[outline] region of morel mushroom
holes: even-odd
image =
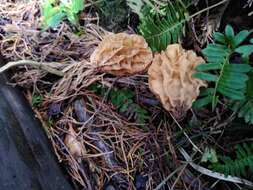
[[[151,63],[153,58],[152,52],[148,46],[148,45],[143,37],[135,34],[117,33],[119,34],[111,34],[106,36],[92,54],[90,59],[92,63],[96,65],[101,71],[112,74],[118,76],[123,76],[135,74],[144,72],[148,67]]]
[[[194,100],[196,99],[200,91],[200,87],[207,85],[205,81],[198,79],[192,77],[196,66],[200,64],[205,62],[201,57],[197,56],[195,52],[191,51],[184,50],[179,44],[174,44],[168,46],[166,50],[161,52],[160,54],[156,54],[151,65],[148,70],[149,80],[149,85],[150,89],[160,100],[164,107],[167,111],[171,111],[173,115],[177,118],[182,118],[188,109],[190,109]]]

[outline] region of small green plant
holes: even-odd
[[[214,162],[211,166],[212,169],[216,171],[224,173],[226,175],[238,176],[242,176],[246,177],[249,169],[252,173],[253,171],[253,144],[249,144],[243,143],[242,145],[238,144],[236,147],[236,157],[237,158],[233,159],[227,156],[221,156],[220,159],[222,161],[215,163]]]
[[[45,28],[49,27],[54,28],[58,26],[64,19],[68,19],[69,22],[74,25],[77,25],[78,21],[78,17],[77,14],[84,9],[84,0],[43,0],[42,4],[42,8],[43,24]]]
[[[218,161],[218,160],[215,149],[214,149],[210,147],[206,147],[202,156],[201,161],[202,162],[208,162],[208,161],[212,163],[217,163]]]
[[[225,34],[217,32],[213,34],[215,42],[212,44],[207,45],[207,47],[202,51],[207,59],[207,64],[202,64],[196,67],[197,72],[193,76],[200,79],[204,80],[209,81],[209,86],[213,84],[213,87],[205,89],[200,95],[202,98],[196,101],[194,104],[195,107],[201,107],[207,104],[212,103],[213,110],[216,106],[220,95],[222,95],[233,100],[243,100],[245,97],[246,87],[247,81],[249,78],[247,74],[251,69],[250,65],[245,63],[240,64],[234,63],[230,63],[229,59],[232,53],[237,52],[237,50],[241,48],[240,43],[244,41],[249,34],[249,31],[242,31],[235,36],[232,26],[228,25],[225,30]]]
[[[43,99],[44,98],[40,95],[33,95],[32,98],[32,107],[37,107],[42,103]]]
[[[132,117],[139,123],[145,123],[145,121],[149,118],[148,116],[148,112],[137,104],[135,103],[134,102],[134,95],[132,91],[124,89],[120,89],[122,90],[112,90],[110,94],[110,98],[114,106],[116,106],[120,113],[124,113],[130,117],[130,118]]]
[[[184,5],[182,1],[168,1],[167,3],[160,1],[154,1],[132,0],[128,0],[127,2],[132,11],[139,15],[140,21],[139,30],[140,34],[144,37],[153,51],[160,51],[166,49],[167,45],[173,43],[177,42],[184,32],[184,26],[188,12]]]
[[[217,32],[213,33],[214,39],[214,43],[209,45],[202,51],[207,59],[207,63],[198,65],[196,68],[197,72],[193,76],[197,78],[205,80],[209,82],[209,87],[201,91],[199,99],[194,102],[193,107],[196,108],[200,108],[205,106],[211,103],[213,111],[217,105],[218,101],[222,101],[225,97],[229,102],[228,106],[238,113],[238,117],[244,117],[245,121],[253,123],[253,109],[250,107],[252,103],[253,99],[253,81],[252,68],[249,63],[249,56],[253,51],[253,45],[240,45],[248,36],[251,32],[244,30],[235,35],[233,28],[229,25],[225,27],[225,32],[224,34]],[[234,63],[230,61],[230,58],[233,53],[237,53],[241,54],[242,62],[240,63]]]
[[[120,113],[128,117],[129,118],[133,118],[137,122],[142,124],[145,123],[148,118],[148,112],[143,108],[139,105],[134,102],[134,94],[131,90],[125,89],[116,89],[114,88],[109,91],[108,97],[111,102],[116,108]],[[108,88],[106,88],[101,85],[97,84],[90,85],[90,89],[100,96],[106,96],[107,92],[108,92]]]

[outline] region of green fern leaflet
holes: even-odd
[[[232,110],[238,113],[238,117],[243,118],[244,118],[245,122],[248,123],[253,124],[253,72],[252,70],[249,74],[249,79],[247,83],[247,85],[246,96],[244,100],[238,101],[231,101],[230,105],[229,106]]]

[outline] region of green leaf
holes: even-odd
[[[242,31],[241,31],[236,35],[234,39],[234,43],[235,47],[236,47],[242,43],[248,36],[250,33],[248,30],[244,30]]]
[[[44,22],[46,26],[46,27],[50,27],[54,28],[58,26],[62,20],[63,21],[67,16],[67,18],[72,24],[77,24],[77,13],[82,10],[84,9],[84,1],[82,0],[60,0],[60,1],[59,5],[56,6],[52,3],[55,3],[55,0],[45,0],[42,5],[42,14],[44,18]]]
[[[70,8],[71,6],[72,0],[58,0],[60,1],[60,5],[65,6],[63,7]]]
[[[193,110],[194,109],[198,109],[203,107],[211,103],[212,101],[212,96],[207,96],[203,98],[200,98],[194,101],[192,105]]]
[[[32,107],[36,107],[40,105],[42,103],[43,99],[44,98],[40,95],[33,95],[32,98]]]
[[[226,80],[227,82],[234,83],[239,83],[243,82],[243,83],[247,81],[249,78],[246,74],[243,74],[243,75],[240,73],[228,72],[230,71],[226,70],[227,74],[226,72],[222,77],[222,80]]]
[[[221,69],[222,68],[222,64],[220,63],[206,63],[198,65],[195,69],[198,71],[205,71],[214,70]]]
[[[52,13],[54,14],[59,11],[57,10],[53,10],[55,11],[51,10],[53,9],[53,7],[49,1],[45,1],[42,5],[42,13],[44,17],[44,19],[48,19]],[[56,11],[55,13],[52,12]]]
[[[208,62],[213,63],[223,63],[225,58],[226,57],[221,56],[223,57],[219,56],[212,56],[208,55],[207,60]]]
[[[227,25],[225,28],[225,34],[227,38],[232,39],[234,38],[234,31],[231,25]]]
[[[214,32],[213,34],[214,40],[217,42],[221,42],[219,43],[225,44],[226,42],[225,35],[219,32]]]
[[[230,53],[226,50],[228,49],[222,49],[209,46],[202,51],[202,52],[205,56],[210,57],[208,56],[213,57],[225,57]]]
[[[210,161],[212,163],[217,163],[218,161],[217,154],[216,156],[216,151],[212,148],[206,147],[202,156],[201,161],[201,162],[205,162]]]
[[[232,89],[238,90],[245,89],[246,87],[246,83],[242,81],[236,81],[232,83],[232,82],[223,78],[219,81],[219,84],[223,86],[224,87],[226,87]]]
[[[78,21],[78,18],[76,14],[71,11],[67,11],[66,14],[68,15],[66,15],[68,20],[72,23],[70,24],[76,25]]]
[[[250,71],[251,70],[251,66],[247,64],[242,64],[230,63],[230,64],[225,66],[224,69],[225,70],[229,71],[233,71],[237,73],[245,73]]]
[[[48,27],[52,27],[53,28],[57,27],[66,15],[64,14],[66,13],[60,12],[57,13],[50,17],[46,20],[46,24]]]
[[[84,0],[72,0],[71,7],[71,12],[74,14],[80,13],[78,12],[81,11],[84,9]]]
[[[215,89],[213,88],[202,88],[199,96],[201,97],[202,96],[212,95],[215,91]]]
[[[193,74],[193,77],[208,81],[216,81],[218,78],[218,76],[212,74],[201,72],[197,72]]]
[[[228,88],[222,85],[219,85],[217,91],[224,95],[225,96],[234,100],[243,100],[244,98],[245,97],[243,92],[231,89],[232,88]]]
[[[247,57],[251,54],[253,53],[253,45],[245,45],[241,46],[235,49],[235,52],[242,54],[243,57]]]
[[[234,111],[237,113],[238,117],[243,118],[244,118],[245,122],[248,123],[253,124],[253,72],[248,73],[249,79],[247,82],[246,92],[246,96],[244,100],[238,101],[234,101],[229,104],[229,107]]]

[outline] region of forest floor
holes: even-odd
[[[102,44],[108,35],[123,33],[129,36],[135,34],[147,41],[149,55],[154,56],[165,50],[169,44],[179,44],[186,49],[195,51],[194,55],[206,60],[204,49],[210,44],[214,43],[213,31],[234,35],[244,30],[246,34],[242,45],[253,43],[253,1],[222,0],[190,1],[185,0],[172,1],[168,6],[164,0],[137,1],[125,0],[68,1],[74,3],[72,8],[61,6],[61,2],[51,0],[15,1],[3,0],[0,6],[0,48],[1,55],[7,64],[0,68],[0,73],[9,70],[12,85],[20,87],[31,105],[51,141],[56,156],[77,190],[84,189],[92,190],[102,189],[109,190],[120,189],[141,190],[192,189],[209,190],[253,189],[253,98],[249,93],[245,96],[252,98],[246,103],[248,107],[238,110],[229,107],[229,98],[234,98],[233,93],[227,94],[222,91],[213,96],[215,101],[200,108],[180,106],[170,110],[159,95],[152,93],[156,90],[151,90],[150,77],[147,68],[140,72],[112,71],[107,72],[106,67],[96,67],[92,61],[92,55]],[[174,95],[190,98],[191,92],[175,88],[168,81],[162,90],[168,100]],[[240,64],[246,58],[239,55],[237,48],[228,59]],[[252,65],[252,45],[248,45],[241,53],[248,56],[248,65]],[[243,79],[229,81],[235,85]],[[247,82],[247,89],[253,86],[253,82]],[[129,56],[126,50],[123,54],[125,60]],[[157,38],[161,33],[165,33],[165,38]],[[145,15],[148,10],[151,16],[146,19]],[[211,81],[208,85],[218,87]],[[251,69],[246,78],[250,78]],[[233,31],[226,25],[233,27]]]

